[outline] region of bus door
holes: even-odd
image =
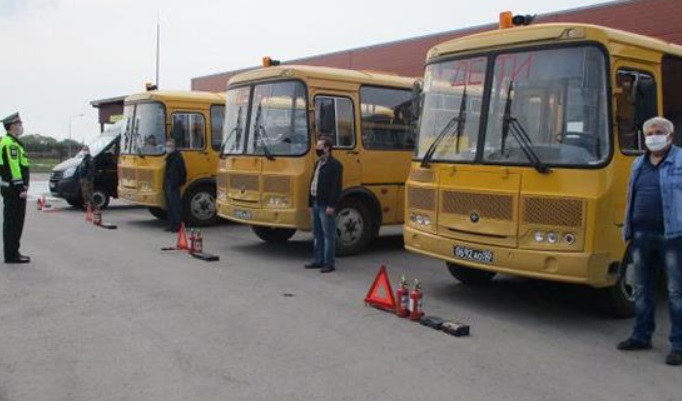
[[[316,141],[322,136],[331,137],[334,143],[333,156],[343,164],[343,187],[358,186],[362,175],[362,165],[355,132],[354,104],[352,96],[348,94],[328,94],[320,93],[315,95],[314,101],[315,107],[315,125],[316,129],[315,136]]]
[[[212,170],[215,166],[211,163],[210,150],[210,143],[207,139],[209,134],[207,127],[206,118],[205,114],[197,110],[190,111],[176,110],[171,114],[171,136],[175,141],[177,149],[182,152],[187,171],[187,183],[199,177],[209,176],[213,174]]]
[[[642,126],[646,120],[658,114],[657,78],[652,66],[629,62],[616,62],[616,72],[613,96],[613,105],[615,117],[615,124],[618,146],[614,160],[615,177],[612,190],[614,194],[625,194],[633,160],[636,156],[644,152],[645,148]],[[626,196],[618,195],[613,197],[614,204],[613,213],[614,223],[619,226],[623,225],[626,202]]]

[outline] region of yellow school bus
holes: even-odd
[[[146,206],[153,215],[160,219],[166,219],[166,211],[164,191],[165,143],[169,138],[173,138],[185,161],[187,173],[186,184],[182,187],[183,219],[190,226],[203,226],[215,223],[217,219],[215,203],[216,185],[215,172],[217,168],[220,147],[222,142],[222,128],[225,102],[223,94],[185,91],[164,91],[153,90],[129,96],[125,99],[124,112],[124,128],[121,139],[121,152],[119,160],[119,178],[118,189],[119,197],[133,203]]]
[[[250,225],[258,237],[267,242],[285,242],[298,230],[310,231],[311,227],[308,196],[316,156],[314,151],[316,140],[322,135],[330,136],[334,142],[333,156],[343,164],[343,190],[337,211],[337,254],[344,255],[360,252],[377,236],[381,225],[402,224],[404,214],[404,183],[408,173],[414,145],[413,133],[412,93],[415,80],[386,74],[317,67],[288,65],[263,68],[233,76],[228,83],[222,157],[218,174],[218,213],[220,217]]]
[[[648,37],[592,25],[566,23],[511,26],[503,23],[501,29],[441,43],[428,52],[421,102],[417,147],[407,183],[404,239],[407,250],[445,260],[452,275],[463,283],[486,283],[497,273],[586,285],[597,288],[599,304],[619,317],[633,314],[632,267],[621,235],[629,174],[634,157],[643,151],[641,124],[649,117],[660,114],[678,124],[682,123],[682,48]],[[530,22],[519,16],[514,22]]]

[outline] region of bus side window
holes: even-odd
[[[353,148],[355,144],[354,126],[353,109],[351,100],[347,98],[326,96],[316,96],[315,103],[316,125],[317,128],[316,137],[327,136],[333,139],[335,148]]]
[[[621,151],[625,153],[638,153],[644,150],[642,126],[647,119],[657,115],[657,100],[656,83],[652,75],[643,72],[623,70],[617,72],[617,82],[616,103],[618,132]]]
[[[184,149],[195,150],[204,148],[205,123],[203,115],[194,113],[173,113],[171,137],[175,140],[176,146],[179,149]]]
[[[373,87],[362,87],[361,92],[362,136],[363,146],[369,150],[407,150],[411,151],[414,147],[414,131],[412,127],[415,116],[411,109],[414,105],[412,93],[408,90]]]
[[[663,58],[662,71],[663,104],[664,116],[674,124],[676,133],[674,136],[674,141],[676,145],[682,145],[682,135],[678,135],[682,127],[682,58],[665,55]]]

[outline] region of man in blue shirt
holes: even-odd
[[[674,126],[670,121],[661,117],[654,117],[644,123],[643,128],[647,150],[645,154],[637,158],[633,164],[628,190],[628,206],[626,210],[624,229],[625,241],[629,240],[634,269],[634,286],[636,319],[633,332],[629,339],[618,343],[618,349],[626,351],[651,349],[651,336],[655,329],[655,320],[656,292],[660,267],[664,267],[668,280],[668,297],[671,325],[670,340],[672,348],[666,359],[667,365],[682,365],[682,149],[672,144]]]

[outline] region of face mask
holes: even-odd
[[[175,147],[171,146],[167,146],[166,149],[167,153],[173,153],[175,151]]]
[[[667,135],[651,135],[645,137],[645,142],[646,146],[650,151],[655,152],[659,151],[665,148],[668,143],[668,139]]]
[[[317,149],[316,147],[316,155],[319,157],[323,156],[325,154],[323,149]]]
[[[17,136],[19,136],[23,135],[24,131],[23,126],[22,126],[18,127],[18,128],[16,132]]]

